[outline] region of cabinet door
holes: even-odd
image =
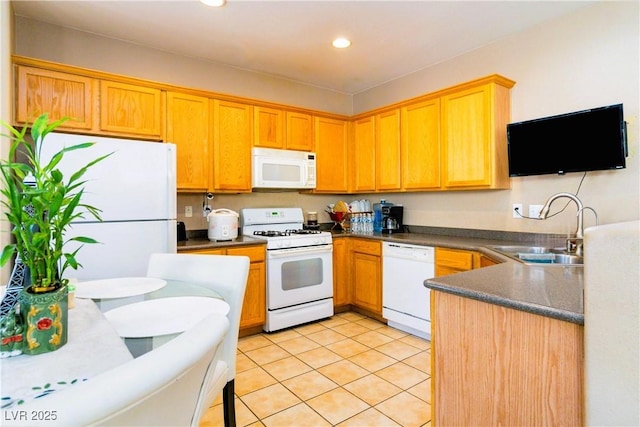
[[[212,140],[209,129],[210,124],[209,103],[208,98],[174,92],[167,92],[167,141],[176,144],[177,158],[177,187],[179,191],[209,191],[209,182],[212,166]]]
[[[253,146],[260,147],[282,149],[284,148],[284,111],[277,109],[254,106],[254,131]]]
[[[244,328],[256,326],[264,324],[266,320],[266,272],[264,246],[255,246],[253,247],[245,247],[231,248],[227,249],[227,255],[240,255],[249,256],[251,262],[241,317],[240,324],[240,328]]]
[[[442,97],[443,163],[444,187],[487,186],[491,185],[491,128],[490,124],[491,116],[491,97],[489,85],[486,85]]]
[[[151,139],[162,139],[163,135],[164,96],[161,90],[157,89],[122,83],[103,80],[100,83],[100,131]]]
[[[357,239],[353,239],[352,244],[352,252],[351,259],[353,299],[354,305],[370,311],[378,315],[382,315],[382,283],[381,266],[380,245],[378,242],[369,242]],[[371,250],[366,249],[370,243],[374,243],[376,247]]]
[[[43,113],[48,113],[50,120],[56,120],[66,117],[71,118],[63,124],[60,129],[84,130],[88,131],[95,130],[97,119],[95,111],[98,84],[96,80],[86,77],[24,66],[16,66],[16,122],[23,124],[31,123]]]
[[[212,100],[214,113],[213,124],[214,133],[213,154],[213,189],[218,191],[251,192],[251,157],[252,135],[252,106],[228,101]]]
[[[440,99],[434,99],[401,108],[401,165],[402,175],[401,180],[403,189],[408,190],[435,189],[440,188]]]
[[[435,251],[435,275],[438,277],[470,270],[474,268],[474,257],[480,255],[471,251],[448,249],[438,247]]]
[[[352,190],[356,192],[371,192],[376,190],[376,161],[375,138],[375,117],[372,116],[355,121],[353,135],[354,135],[353,148],[350,153],[352,170],[351,177]]]
[[[334,306],[343,306],[351,303],[350,287],[348,247],[348,239],[342,238],[333,239],[333,273],[334,295]]]
[[[401,186],[400,161],[400,113],[399,108],[391,111],[376,115],[375,128],[376,139],[375,143],[376,169],[376,190],[399,190]]]
[[[295,112],[286,112],[286,149],[305,151],[313,151],[313,120],[312,115]]]
[[[316,191],[319,192],[325,191],[330,192],[348,192],[347,149],[347,132],[348,126],[346,121],[315,117],[314,124],[315,134],[316,164],[317,182]]]

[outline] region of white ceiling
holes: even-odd
[[[393,0],[381,1],[296,1],[255,1],[229,0],[224,8],[210,8],[195,0],[165,1],[42,1],[20,0],[12,2],[16,15],[136,43],[154,48],[281,77],[349,94],[355,94],[491,43],[527,28],[558,17],[590,4],[583,1],[416,1]],[[339,51],[330,45],[335,36],[346,36],[354,42],[350,48]]]

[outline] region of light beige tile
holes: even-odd
[[[375,406],[375,408],[396,422],[404,426],[420,426],[431,420],[431,405],[406,392],[403,392]]]
[[[338,385],[323,375],[316,371],[312,371],[282,382],[282,384],[295,394],[301,399],[306,401],[307,400],[338,387]]]
[[[356,415],[337,425],[339,427],[363,427],[367,426],[386,427],[395,427],[400,425],[389,418],[374,408],[370,408]]]
[[[294,329],[286,329],[277,332],[269,333],[262,334],[269,340],[274,343],[277,343],[299,337],[302,335]]]
[[[319,344],[324,346],[346,339],[347,337],[333,330],[328,328],[324,328],[324,330],[319,331],[305,335],[310,339]]]
[[[405,332],[385,325],[381,328],[377,329],[377,332],[381,333],[395,339],[400,339],[409,335]]]
[[[426,401],[427,403],[431,403],[431,378],[429,378],[406,390],[408,392],[422,400]]]
[[[396,363],[388,367],[380,370],[376,372],[376,375],[394,384],[404,390],[414,386],[419,383],[429,378],[429,375],[424,372],[403,363]]]
[[[221,403],[210,408],[204,415],[199,426],[202,427],[218,427],[224,425],[224,410]],[[260,421],[258,419],[240,399],[236,397],[235,402],[236,426],[247,426]]]
[[[422,352],[407,358],[403,360],[403,364],[404,363],[424,372],[430,375],[431,373],[431,357],[430,353],[426,352]]]
[[[320,368],[317,371],[331,380],[340,385],[348,383],[369,374],[369,372],[352,362],[347,360],[343,360]]]
[[[354,336],[352,338],[357,341],[369,347],[374,348],[393,341],[393,339],[376,331],[370,331],[365,333]]]
[[[278,381],[261,368],[258,367],[236,374],[235,385],[234,387],[236,395],[241,396],[276,383]]]
[[[375,405],[401,392],[402,389],[388,382],[374,374],[371,374],[364,377],[344,385],[344,388],[356,396],[370,405]]]
[[[335,317],[346,320],[352,322],[356,322],[356,321],[368,318],[367,316],[352,311],[349,311],[338,314]]]
[[[302,335],[307,336],[310,334],[321,331],[326,329],[328,328],[319,322],[312,322],[314,323],[310,323],[306,324],[293,328],[295,331]]]
[[[324,347],[320,347],[303,353],[297,354],[297,358],[298,358],[313,368],[316,369],[329,364],[334,363],[343,359],[341,356]]]
[[[238,342],[238,349],[243,352],[245,352],[253,350],[270,345],[273,343],[263,335],[265,334],[258,334],[251,336],[240,338]]]
[[[245,371],[249,369],[252,369],[259,366],[244,354],[243,353],[239,353],[236,357],[236,373]]]
[[[285,380],[312,370],[312,368],[299,359],[293,356],[290,356],[262,366],[264,370],[279,381]]]
[[[320,344],[311,340],[308,337],[300,336],[295,338],[279,342],[278,345],[289,353],[294,355],[320,347]]]
[[[348,323],[349,321],[337,316],[334,316],[330,318],[319,322],[321,325],[330,328],[332,328],[336,326]]]
[[[280,383],[261,389],[253,392],[241,397],[242,400],[253,413],[261,420],[269,416],[298,404],[302,401]]]
[[[306,403],[323,417],[329,421],[333,425],[337,424],[367,409],[369,405],[342,388],[337,388],[309,400]]]
[[[271,345],[263,347],[253,350],[245,352],[245,355],[255,362],[259,366],[281,359],[291,356],[292,355],[277,345],[271,343]]]
[[[344,358],[348,358],[357,354],[362,353],[369,350],[370,348],[350,338],[325,346],[329,349]]]
[[[424,339],[413,335],[407,335],[404,337],[400,338],[400,341],[413,346],[421,350],[428,350],[432,347],[430,341]]]
[[[389,356],[397,360],[403,360],[420,352],[421,350],[415,347],[398,340],[395,340],[376,347],[376,350]]]
[[[348,359],[348,360],[369,371],[370,372],[375,372],[391,365],[398,362],[394,359],[388,356],[377,351],[373,349],[356,355]]]
[[[331,426],[331,424],[312,409],[306,403],[301,403],[277,413],[264,419],[265,426],[270,427],[296,426],[297,427],[312,427]]]
[[[354,336],[369,332],[371,330],[363,326],[351,322],[345,323],[332,327],[333,330],[339,333],[348,337],[354,337]]]
[[[369,328],[367,329],[376,330],[381,328],[385,328],[385,324],[374,319],[368,318],[363,318],[363,319],[353,322],[355,323],[362,326]]]

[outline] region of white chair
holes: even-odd
[[[229,328],[229,322],[225,315],[210,314],[196,325],[160,347],[126,363],[80,383],[50,394],[20,408],[26,414],[42,414],[42,418],[32,417],[22,422],[31,425],[87,426],[92,425],[125,426],[198,426],[201,415],[200,408],[206,399],[207,390],[213,385],[222,391],[228,375],[214,376],[212,367],[218,365],[223,340]],[[19,420],[11,425],[20,425]]]
[[[152,254],[148,266],[147,276],[169,280],[177,280],[205,286],[219,293],[229,305],[230,310],[227,316],[229,320],[229,329],[223,345],[221,360],[218,364],[218,371],[226,369],[228,373],[228,379],[223,391],[224,418],[226,427],[232,427],[236,426],[235,417],[234,384],[236,369],[236,357],[240,319],[250,265],[250,259],[245,256],[234,256],[195,254]],[[212,387],[200,410],[204,412],[220,392]]]

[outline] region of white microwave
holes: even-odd
[[[314,189],[316,186],[316,157],[315,153],[298,151],[264,148],[252,148],[252,188],[300,189]]]

